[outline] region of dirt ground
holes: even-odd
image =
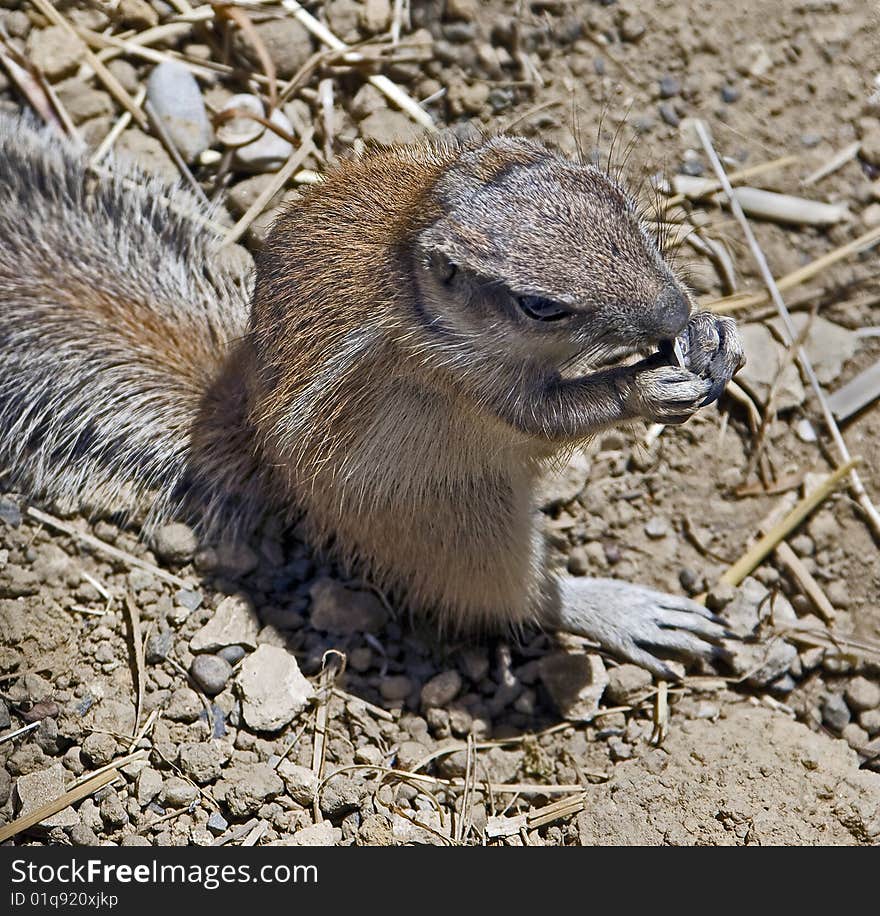
[[[727,397],[680,428],[609,432],[547,484],[546,518],[556,564],[576,575],[606,575],[708,598],[739,638],[717,671],[691,670],[679,685],[655,685],[645,672],[541,633],[444,644],[358,583],[345,582],[293,532],[269,524],[251,545],[201,544],[185,526],[171,526],[144,544],[135,528],[82,517],[75,506],[30,505],[19,493],[0,497],[0,826],[79,786],[82,798],[6,842],[93,845],[283,844],[310,845],[878,844],[880,831],[880,555],[862,511],[844,485],[786,538],[799,574],[784,553],[772,553],[737,590],[717,583],[786,499],[794,500],[838,459],[813,396],[790,364],[766,299],[737,309],[751,360],[739,379],[745,395]],[[794,156],[748,180],[752,185],[847,207],[846,219],[824,228],[751,220],[775,277],[783,277],[880,225],[880,20],[875,5],[856,0],[585,2],[333,2],[304,5],[348,44],[364,43],[361,62],[329,54],[280,6],[248,8],[281,85],[298,78],[282,109],[298,138],[314,126],[316,150],[248,227],[233,254],[247,267],[277,206],[334,159],[369,141],[412,140],[423,131],[365,80],[370,73],[386,74],[443,127],[515,130],[610,164],[648,201],[658,177],[712,175],[691,119],[705,118],[729,173]],[[212,114],[267,70],[240,22],[160,28],[187,19],[184,2],[121,0],[115,3],[55,3],[65,21],[81,29],[129,97],[137,97],[156,62],[178,52],[199,70],[200,91]],[[95,150],[124,112],[84,56],[85,45],[26,0],[1,0],[0,108],[27,108],[46,93],[15,70],[15,61],[37,66],[84,141]],[[837,261],[784,293],[791,307],[810,321],[806,346],[825,390],[831,393],[880,358],[877,253],[867,250]],[[732,278],[686,241],[674,257],[701,302],[763,288],[737,223],[714,200],[704,199],[669,210],[666,220],[726,250]],[[289,154],[234,157],[214,134],[190,158],[192,174],[223,205],[216,222],[229,227],[248,209]],[[842,426],[870,497],[879,503],[880,408],[869,406]],[[175,181],[178,169],[151,131],[126,127],[115,149]],[[747,401],[763,412],[778,366],[783,367],[757,472],[749,465],[756,443]],[[830,174],[808,184],[803,179],[857,141],[859,149]],[[834,609],[828,621],[805,592],[804,572]],[[112,60],[101,35],[124,35],[136,44]],[[238,64],[233,73],[203,70],[211,62]]]

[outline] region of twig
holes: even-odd
[[[784,519],[775,525],[764,535],[735,563],[720,577],[720,581],[736,586],[759,565],[762,560],[792,531],[802,523],[816,507],[830,495],[844,477],[852,471],[858,460],[851,459],[828,476],[822,484],[809,492]]]
[[[144,643],[141,632],[139,610],[128,594],[126,593],[124,603],[131,629],[132,644],[134,652],[136,703],[135,720],[131,736],[137,736],[143,704],[145,679]]]
[[[142,110],[136,106],[133,100],[116,78],[98,58],[89,47],[85,45],[83,55],[97,77],[120,104],[131,113],[133,117],[142,128],[147,129],[147,119]],[[31,0],[40,12],[55,24],[62,27],[72,36],[79,37],[76,30],[54,7],[48,0]]]
[[[414,100],[392,81],[382,74],[368,76],[368,81],[415,121],[430,131],[436,130],[433,118]],[[348,51],[349,47],[309,13],[295,0],[281,0],[281,6],[293,14],[299,22],[322,42],[335,50]]]
[[[775,281],[776,289],[783,293],[806,282],[837,262],[864,251],[880,242],[880,225],[869,230],[855,239],[820,257]],[[704,307],[716,312],[724,313],[765,304],[772,299],[768,290],[755,293],[745,293],[705,301],[701,303]]]
[[[741,207],[738,202],[703,122],[697,119],[695,127],[708,157],[728,197],[731,209],[742,228],[766,286],[783,322],[788,338],[789,347],[796,340],[797,332],[762,250]],[[880,515],[870,499],[855,468],[850,464],[851,458],[848,448],[840,432],[804,347],[800,346],[797,350],[798,363],[811,384],[821,408],[826,425],[836,445],[841,463],[850,465],[850,484],[856,499],[864,512],[875,537],[880,539]]]
[[[803,180],[802,185],[807,186],[814,184],[823,178],[831,174],[853,159],[858,155],[861,145],[860,141],[855,141],[837,153]]]
[[[71,536],[96,550],[132,566],[148,571],[155,576],[168,582],[180,588],[193,589],[193,584],[161,569],[153,564],[147,562],[125,551],[121,550],[42,511],[32,507],[28,507],[27,514],[39,522]]]
[[[13,739],[38,727],[42,720],[38,720],[0,737],[0,744]]]
[[[291,176],[313,150],[312,138],[314,133],[311,128],[304,137],[298,150],[294,152],[285,164],[275,175],[234,226],[227,231],[222,241],[221,246],[230,244],[238,240],[244,233],[256,217],[260,215],[268,202],[284,185]]]
[[[76,788],[68,790],[51,802],[47,802],[28,814],[23,816],[0,828],[0,843],[4,842],[19,833],[28,829],[115,780],[119,776],[115,768],[111,771],[92,776]]]

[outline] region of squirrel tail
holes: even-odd
[[[248,279],[223,263],[222,254],[206,223],[210,216],[191,195],[112,162],[92,169],[86,154],[48,128],[37,127],[30,119],[0,115],[0,466],[8,482],[26,494],[94,514],[122,514],[151,528],[198,505],[201,521],[254,513],[259,487],[255,440],[247,427],[248,408],[241,361],[247,358]]]

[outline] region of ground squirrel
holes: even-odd
[[[616,580],[561,577],[549,573],[534,486],[548,462],[604,428],[638,418],[676,424],[715,399],[744,360],[733,321],[692,310],[690,297],[661,256],[630,198],[609,175],[531,140],[502,135],[467,143],[448,139],[383,150],[344,163],[277,220],[258,262],[252,302],[221,265],[189,195],[117,168],[115,178],[91,176],[82,153],[23,119],[0,120],[0,457],[12,481],[33,496],[85,500],[95,509],[147,507],[149,525],[195,510],[221,530],[233,523],[245,528],[265,512],[300,513],[314,543],[390,593],[400,606],[431,615],[447,628],[486,628],[535,623],[595,638],[610,651],[670,677],[658,655],[711,656],[723,629],[695,602]],[[682,366],[667,357],[676,337],[687,355]],[[615,362],[623,350],[644,355],[639,362]]]

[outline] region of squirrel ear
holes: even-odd
[[[426,268],[436,275],[441,282],[445,285],[450,283],[456,275],[458,271],[458,267],[456,263],[442,251],[432,250],[425,253],[424,261]]]

